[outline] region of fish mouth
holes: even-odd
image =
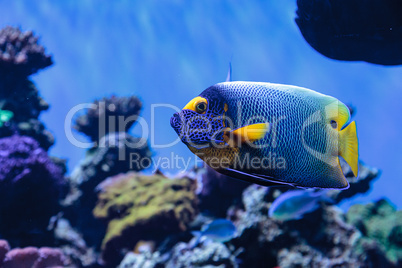
[[[180,132],[182,124],[182,121],[180,116],[179,113],[175,113],[175,115],[174,113],[170,120],[170,123],[172,127],[177,133],[180,137]]]

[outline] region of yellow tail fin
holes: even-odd
[[[340,140],[339,144],[340,156],[344,158],[347,163],[348,163],[352,170],[355,177],[356,176],[357,178],[358,172],[358,141],[356,129],[356,125],[355,121],[353,121],[344,129],[340,131]]]

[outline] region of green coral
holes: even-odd
[[[194,218],[197,213],[197,200],[195,192],[196,184],[194,180],[188,178],[170,179],[158,174],[149,176],[131,172],[126,174],[113,177],[106,180],[97,187],[100,191],[97,204],[93,211],[94,217],[104,220],[108,223],[107,232],[102,242],[103,258],[107,263],[116,263],[121,249],[133,249],[136,244],[139,240],[156,240],[175,232],[185,231],[188,225]]]
[[[351,207],[347,213],[347,221],[357,227],[366,237],[374,239],[380,243],[384,248],[388,259],[395,263],[402,261],[402,210],[396,211],[395,207],[386,200],[384,199],[379,200],[379,201],[365,205],[358,204]]]

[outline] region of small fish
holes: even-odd
[[[234,224],[229,220],[223,219],[216,219],[210,223],[202,226],[201,231],[196,231],[192,232],[195,237],[197,237],[196,241],[194,244],[195,247],[198,244],[200,239],[204,236],[216,242],[225,242],[231,240],[236,234],[236,228]]]
[[[274,200],[270,208],[268,213],[269,217],[279,220],[284,221],[301,219],[303,215],[307,213],[312,212],[318,208],[320,204],[318,203],[322,200],[332,203],[334,201],[324,194],[328,191],[323,191],[315,192],[307,190],[292,190],[284,193]]]
[[[358,174],[358,142],[355,122],[350,122],[350,112],[346,105],[335,98],[302,87],[269,83],[235,81],[219,83],[208,88],[186,105],[181,112],[175,113],[171,119],[171,125],[185,145],[212,168],[221,173],[232,177],[266,186],[287,185],[300,188],[347,189],[349,185],[341,169],[339,155],[350,165],[355,176]],[[231,79],[230,71],[227,80]]]
[[[14,115],[14,113],[10,111],[6,110],[0,110],[0,127],[2,127],[4,123],[8,122]]]

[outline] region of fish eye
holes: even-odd
[[[197,103],[195,107],[196,108],[196,112],[200,114],[206,111],[207,107],[207,102],[206,104],[203,100],[202,102]]]
[[[330,123],[332,128],[336,129],[337,127],[337,122],[335,120],[331,120]]]

